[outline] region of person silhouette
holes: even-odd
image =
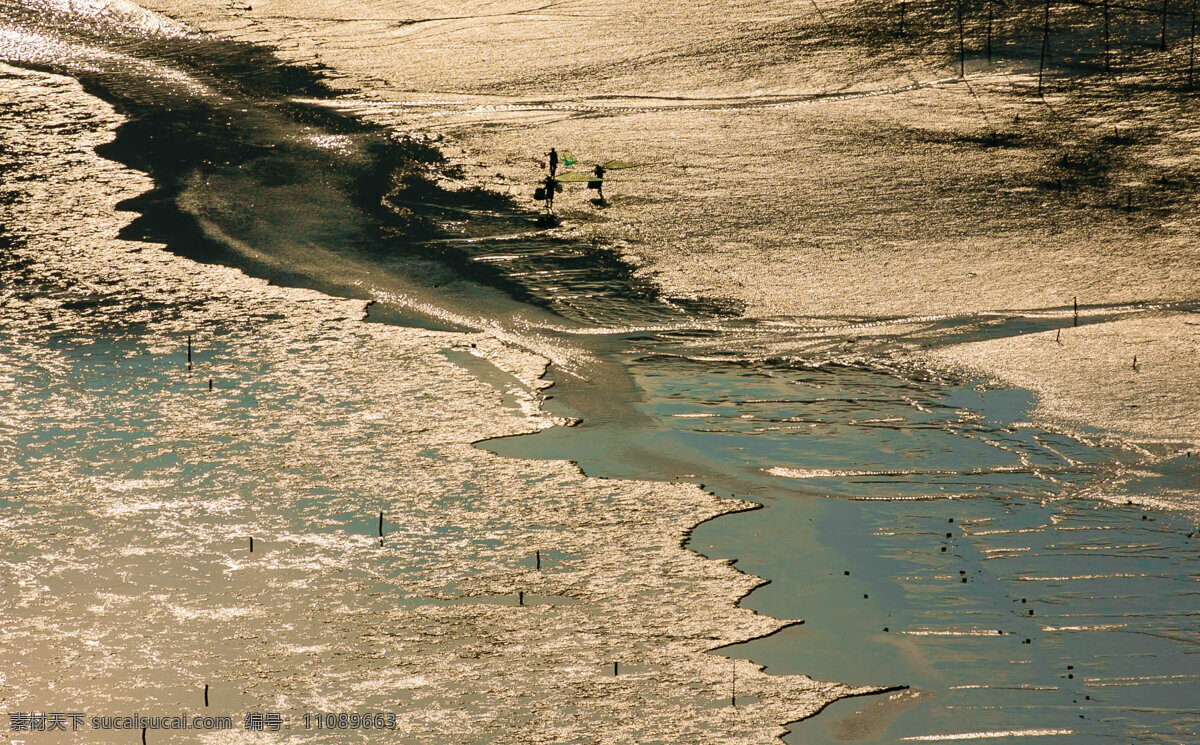
[[[552,147],[549,153],[549,172],[551,177],[555,176],[559,161],[559,157],[556,149]]]
[[[588,183],[588,188],[596,190],[598,193],[598,200],[604,203],[605,199],[603,193],[603,180],[606,170],[602,165],[598,164],[594,167],[593,172],[596,178]]]

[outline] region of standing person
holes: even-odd
[[[605,200],[602,189],[603,187],[603,180],[606,170],[601,164],[596,164],[593,171],[596,179],[588,183],[588,189],[594,189],[598,191],[598,197],[600,202],[604,202]]]
[[[543,186],[548,209],[553,211],[553,203],[555,191],[558,187],[557,181],[552,176],[548,176],[545,180],[544,187]]]
[[[559,161],[559,157],[556,149],[552,147],[549,153],[549,172],[551,177],[555,176]]]

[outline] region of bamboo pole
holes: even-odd
[[[1043,82],[1045,63],[1047,58],[1050,16],[1050,0],[1046,0],[1044,14],[1044,29],[1039,67],[1038,82],[1038,93],[1039,97],[1044,95],[1044,87]]]

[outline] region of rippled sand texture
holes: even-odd
[[[292,716],[288,739],[344,741],[348,735],[304,733],[297,716],[305,710],[395,711],[402,742],[482,742],[772,742],[785,722],[810,714],[834,697],[860,690],[794,676],[770,676],[705,650],[776,630],[782,623],[732,606],[757,580],[679,546],[691,525],[742,504],[715,498],[694,486],[587,479],[569,464],[503,459],[472,447],[472,440],[549,426],[548,417],[502,404],[502,395],[446,359],[445,350],[462,350],[493,361],[514,376],[507,397],[527,405],[543,362],[486,337],[361,323],[363,303],[266,285],[234,270],[192,263],[149,244],[114,240],[124,218],[113,206],[149,187],[147,180],[95,155],[120,118],[68,79],[4,67],[0,82],[8,112],[0,124],[9,185],[2,201],[5,283],[0,295],[0,402],[3,521],[0,706],[9,711],[83,711],[93,715],[201,711],[203,685],[211,685],[213,715],[275,710]],[[239,734],[201,736],[204,741],[237,742]],[[379,511],[385,514],[383,546],[376,537]],[[193,336],[193,369],[186,364],[187,335]],[[192,739],[151,733],[152,742]],[[728,705],[735,674],[739,706]]]
[[[911,4],[909,37],[898,37],[893,5],[865,2],[524,2],[430,3],[280,0],[241,3],[150,0],[150,5],[232,35],[282,44],[292,59],[328,64],[362,97],[357,108],[380,120],[452,135],[449,147],[474,168],[474,179],[528,200],[539,173],[535,162],[552,144],[575,153],[584,167],[613,158],[649,163],[642,169],[609,173],[608,209],[593,209],[580,186],[558,201],[570,232],[620,247],[674,294],[721,296],[744,302],[751,315],[897,317],[1023,312],[1068,316],[1075,297],[1082,306],[1195,300],[1200,292],[1196,236],[1197,108],[1178,90],[1187,61],[1185,8],[1172,9],[1169,52],[1153,57],[1155,17],[1122,13],[1115,22],[1116,78],[1095,76],[1099,9],[1055,5],[1047,97],[1035,95],[1041,20],[1032,5],[997,23],[996,64],[986,63],[982,6],[967,5],[965,80],[957,79],[956,34],[940,7]],[[1161,363],[1149,399],[1115,417],[1110,400],[1124,386],[1122,369],[1091,364],[1089,354],[1063,355],[1047,366],[1018,338],[950,355],[1006,382],[1035,388],[1073,424],[1116,425],[1128,434],[1196,438],[1195,346],[1175,334],[1196,315],[1180,310],[1097,332],[1097,352],[1105,359],[1140,344]]]

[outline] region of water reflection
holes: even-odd
[[[1196,662],[1194,526],[1186,517],[1111,507],[1083,497],[1086,489],[1125,473],[1138,454],[1028,425],[1031,397],[1023,392],[902,377],[869,368],[768,366],[646,356],[632,365],[641,395],[636,416],[483,443],[484,447],[508,455],[572,458],[592,475],[653,474],[657,479],[696,479],[718,493],[750,496],[767,507],[708,522],[695,529],[690,546],[710,557],[737,558],[739,569],[772,580],[742,602],[761,613],[806,623],[720,652],[769,664],[770,670],[859,683],[911,685],[912,693],[894,699],[846,701],[811,722],[796,726],[788,742],[982,740],[1002,742],[1044,735],[1071,742],[1117,741],[1174,742],[1200,724],[1200,669]],[[1190,460],[1182,456],[1154,469],[1158,479],[1196,479]]]

